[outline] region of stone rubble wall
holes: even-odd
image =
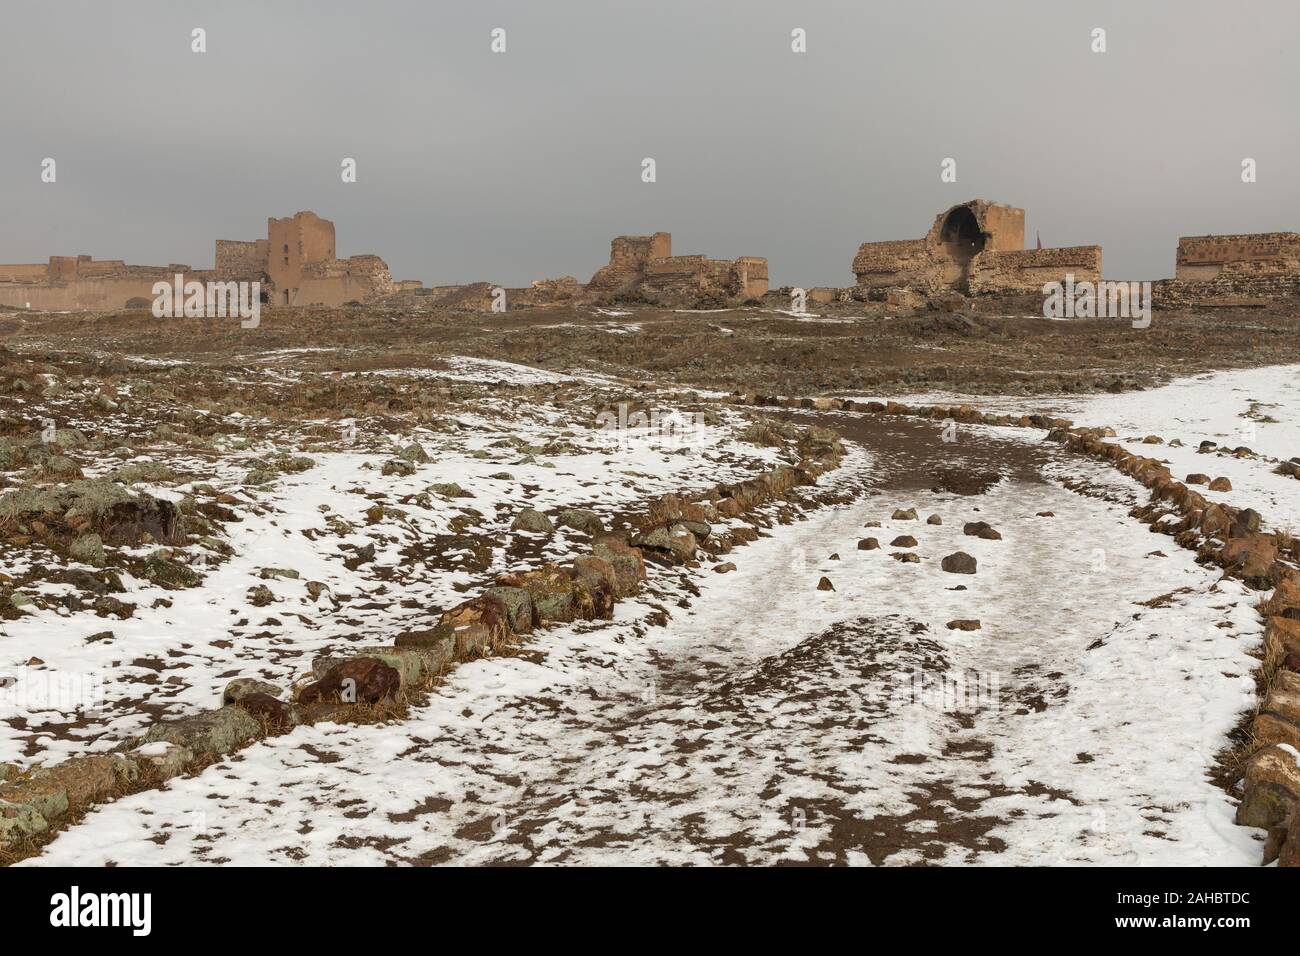
[[[110,753],[72,757],[52,767],[20,769],[0,763],[0,851],[16,857],[31,851],[90,807],[132,792],[158,788],[174,776],[197,771],[267,736],[286,733],[299,724],[368,715],[401,716],[387,708],[427,687],[457,663],[488,655],[542,627],[574,621],[612,618],[615,603],[636,593],[646,577],[644,553],[651,549],[679,562],[690,561],[699,549],[719,554],[753,539],[752,529],[738,528],[718,536],[711,526],[726,517],[737,517],[788,495],[793,489],[815,484],[821,475],[838,466],[845,451],[833,431],[812,426],[802,429],[795,445],[801,457],[797,464],[776,466],[742,482],[719,485],[705,494],[657,498],[636,523],[638,530],[632,539],[618,532],[593,534],[591,550],[566,565],[549,563],[533,570],[500,575],[494,585],[442,613],[432,628],[404,632],[389,645],[361,648],[344,655],[316,658],[311,682],[296,684],[291,700],[281,700],[279,687],[251,679],[232,680],[221,693],[221,707],[180,718],[163,720]],[[356,690],[349,702],[340,691]]]
[[[1063,281],[1067,275],[1072,275],[1076,284],[1086,281],[1096,283],[1101,282],[1102,264],[1102,248],[1097,245],[1087,246],[983,252],[973,258],[970,279],[970,293],[975,294],[1042,294],[1044,284]]]

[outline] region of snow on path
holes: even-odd
[[[1204,777],[1225,735],[1254,700],[1251,651],[1261,639],[1254,596],[1125,516],[1139,487],[1102,464],[1060,457],[1047,476],[1078,475],[1116,500],[1079,496],[1055,482],[1004,482],[982,497],[892,493],[829,509],[735,552],[736,573],[698,576],[699,599],[690,600],[663,571],[652,594],[621,606],[614,623],[577,625],[541,633],[520,655],[463,664],[409,721],[387,727],[316,725],[256,745],[196,776],[95,810],[28,864],[149,864],[620,863],[847,862],[1246,864],[1258,860],[1255,832],[1231,826],[1231,802]],[[976,576],[944,574],[938,559],[959,547],[979,558]],[[900,564],[889,557],[892,536],[915,535],[921,564]],[[831,480],[889,469],[858,450]],[[943,526],[887,520],[893,507],[941,514]],[[1004,534],[1001,542],[963,536],[963,521],[986,519]],[[638,622],[657,603],[673,611],[667,627],[642,629]],[[948,631],[947,620],[974,617],[983,622],[976,632]],[[854,543],[866,534],[880,538],[882,551],[858,551]],[[835,592],[814,590],[822,573],[832,577]]]
[[[1196,489],[1209,500],[1252,508],[1263,514],[1265,530],[1280,529],[1300,533],[1300,481],[1273,472],[1273,462],[1216,454],[1197,454],[1200,441],[1208,439],[1229,449],[1244,445],[1260,454],[1284,461],[1300,454],[1300,364],[1206,373],[1147,390],[1104,395],[1043,397],[969,396],[944,392],[902,397],[901,401],[912,404],[969,404],[988,411],[1028,413],[1039,412],[1067,417],[1080,426],[1112,426],[1119,442],[1135,452],[1166,461],[1178,481],[1193,473],[1227,477],[1233,486],[1232,492],[1213,492],[1202,486]],[[1161,445],[1140,445],[1134,442],[1154,433],[1165,440]],[[1174,438],[1182,441],[1182,447],[1168,445]]]

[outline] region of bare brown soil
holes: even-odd
[[[559,371],[594,371],[633,379],[648,375],[682,385],[791,394],[956,390],[994,394],[1044,394],[1144,388],[1175,376],[1210,370],[1300,361],[1300,309],[1285,307],[1155,312],[1150,328],[1134,330],[1126,319],[1051,321],[1023,313],[1002,314],[986,304],[965,313],[922,312],[899,317],[878,303],[814,307],[814,317],[797,318],[759,307],[694,313],[631,305],[610,316],[585,305],[522,309],[500,314],[453,310],[414,313],[382,308],[308,309],[264,312],[259,329],[245,330],[232,320],[156,319],[147,312],[0,315],[0,344],[26,351],[33,346],[179,358],[220,364],[271,349],[315,349],[294,357],[300,368],[327,372],[434,366],[448,354],[500,359]]]

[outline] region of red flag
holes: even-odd
[[[1036,230],[1036,238],[1037,242],[1036,249],[1041,251],[1042,247],[1041,239]]]

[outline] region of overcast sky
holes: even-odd
[[[853,256],[862,241],[921,237],[942,208],[977,196],[1026,208],[1028,245],[1101,244],[1111,279],[1171,276],[1178,235],[1300,230],[1300,4],[1292,0],[1145,0],[1141,2],[728,0],[315,1],[277,0],[185,2],[5,0],[0,131],[0,262],[39,262],[56,253],[211,268],[214,238],[264,238],[266,218],[309,208],[337,223],[337,254],[378,253],[397,277],[433,284],[487,280],[511,285],[569,273],[584,281],[606,260],[613,235],[670,231],[676,253],[768,256],[773,285],[851,285]],[[192,28],[207,29],[207,53],[190,52]],[[791,29],[807,30],[807,53],[791,53]],[[1107,53],[1090,52],[1094,27],[1107,29]],[[957,160],[957,183],[939,181],[944,157]],[[1241,183],[1244,157],[1258,161],[1258,182]],[[343,157],[357,160],[357,183],[339,178]],[[494,27],[506,29],[506,53],[489,52]],[[57,161],[57,183],[39,180],[44,157]],[[644,157],[656,159],[657,183],[640,181]]]

